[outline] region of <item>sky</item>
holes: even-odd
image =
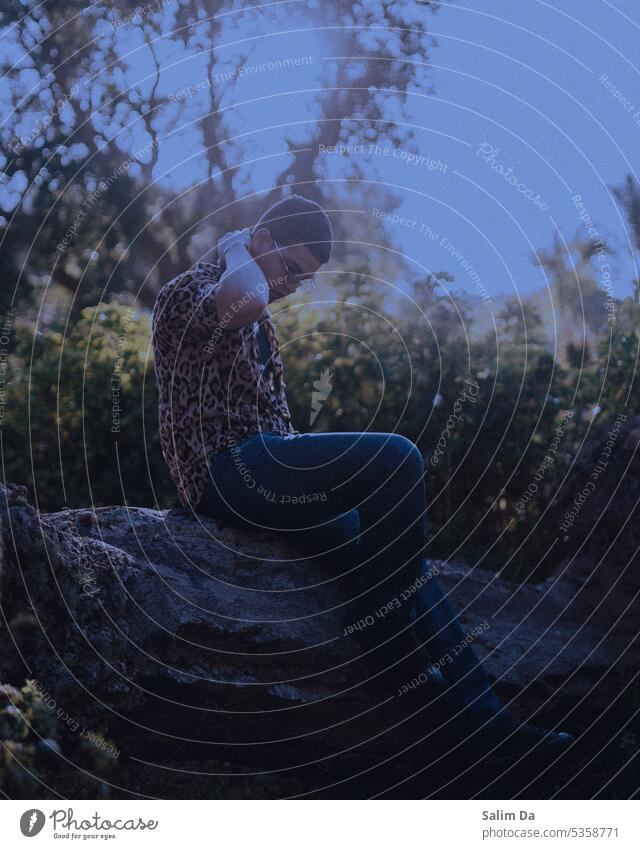
[[[394,220],[389,209],[373,210],[416,272],[447,270],[456,277],[456,286],[476,295],[528,294],[546,284],[545,271],[534,263],[535,252],[551,250],[555,237],[568,246],[574,237],[602,239],[609,250],[598,269],[599,283],[620,298],[630,294],[637,273],[627,222],[611,190],[640,169],[640,7],[631,0],[561,0],[552,4],[538,0],[441,3],[437,14],[425,17],[436,43],[430,53],[432,90],[420,85],[410,92],[406,110],[416,138],[413,146],[392,150],[381,142],[381,152],[371,158],[370,177],[390,185],[402,198]],[[295,34],[280,26],[270,31],[264,17],[257,15],[239,22],[236,37],[228,36],[220,52],[236,77],[227,102],[229,122],[239,137],[246,136],[238,179],[267,189],[284,162],[279,140],[284,133],[304,147],[316,116],[311,90],[322,80],[348,85],[348,66],[333,61],[340,48],[318,28]],[[187,186],[198,172],[198,159],[184,158],[189,126],[172,134],[172,143],[165,145],[159,166],[176,188]],[[193,56],[189,62],[180,62],[163,81],[169,95],[204,79],[204,56]],[[247,70],[278,58],[300,58],[294,73],[283,69],[253,73]],[[183,99],[182,123],[198,116],[198,94]],[[381,60],[394,49],[389,45],[380,47]]]
[[[640,164],[640,6],[632,0],[558,0],[554,2],[493,0],[489,2],[443,3],[430,24],[439,45],[432,52],[434,93],[426,103],[416,98],[414,112],[416,123],[423,123],[421,152],[448,165],[446,172],[422,173],[419,184],[426,197],[408,192],[400,211],[411,221],[419,220],[417,228],[394,226],[407,251],[430,267],[450,269],[458,284],[473,292],[479,285],[452,255],[449,244],[457,245],[491,295],[517,291],[523,295],[545,284],[544,272],[531,261],[534,250],[550,250],[556,233],[568,244],[575,235],[587,237],[586,225],[591,218],[592,236],[611,245],[610,261],[598,267],[611,266],[611,280],[601,277],[600,285],[610,283],[614,294],[622,297],[631,293],[631,280],[637,276],[627,222],[610,190],[632,173],[637,180]]]
[[[637,272],[627,222],[611,190],[631,174],[637,179],[640,168],[640,4],[634,0],[519,0],[483,0],[442,3],[435,16],[412,0],[406,0],[413,16],[425,20],[436,43],[430,50],[429,88],[423,76],[410,90],[404,113],[389,99],[389,118],[405,121],[415,137],[406,148],[383,143],[367,161],[367,177],[391,187],[400,200],[399,207],[352,210],[378,218],[417,275],[446,270],[456,277],[456,286],[481,297],[514,294],[526,295],[546,285],[545,272],[533,262],[537,251],[550,251],[555,238],[568,245],[575,236],[603,241],[608,246],[597,270],[599,283],[619,298],[628,295]],[[225,88],[225,71],[233,82],[222,102],[237,167],[235,178],[238,194],[269,189],[288,158],[285,137],[303,147],[311,141],[318,113],[314,90],[319,85],[349,85],[351,72],[363,58],[340,59],[340,36],[323,30],[319,2],[309,0],[304,25],[289,10],[304,8],[295,0],[276,0],[268,5],[282,12],[273,18],[250,6],[225,16],[224,38],[216,46],[218,87]],[[164,124],[155,179],[180,192],[206,177],[206,162],[195,129],[207,102],[206,49],[184,48],[172,35],[172,2],[167,0],[162,14],[165,36],[156,46],[163,70],[157,93],[165,102],[157,120]],[[123,90],[132,84],[143,92],[152,86],[154,66],[139,28],[111,20],[109,11],[97,29],[112,38],[114,30],[127,68],[120,79]],[[377,62],[397,54],[396,34],[373,29],[366,36],[379,46]],[[139,150],[148,142],[142,122],[118,132],[123,149]],[[328,175],[338,179],[346,159],[361,154],[345,151],[328,161]],[[100,102],[102,68],[97,68],[85,94]],[[19,131],[26,136],[37,117],[26,111]],[[2,49],[11,53],[11,40],[5,37]],[[363,0],[364,5],[373,8],[379,0]]]

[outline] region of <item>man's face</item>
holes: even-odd
[[[262,227],[253,233],[249,246],[250,252],[262,271],[268,283],[269,289],[269,303],[287,296],[295,291],[320,268],[321,264],[305,245],[283,246],[273,240],[270,230],[266,227]]]

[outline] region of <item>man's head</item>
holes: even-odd
[[[333,235],[330,222],[324,210],[315,202],[298,195],[292,195],[274,204],[265,211],[251,231],[250,252],[260,267],[269,284],[270,302],[292,293],[307,279],[311,277],[330,257]]]

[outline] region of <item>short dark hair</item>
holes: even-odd
[[[328,262],[331,254],[333,235],[331,224],[327,214],[319,204],[302,196],[294,194],[273,204],[260,217],[253,230],[266,226],[277,241],[284,246],[303,244],[321,264]]]

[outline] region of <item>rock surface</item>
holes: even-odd
[[[407,719],[408,699],[374,699],[364,682],[376,672],[345,632],[340,610],[347,593],[328,566],[303,557],[299,547],[263,533],[252,533],[178,511],[117,507],[85,509],[41,515],[27,502],[25,489],[8,484],[0,488],[0,518],[2,522],[2,653],[0,680],[17,683],[33,677],[85,726],[103,729],[137,762],[154,771],[180,758],[190,762],[208,760],[292,772],[339,755],[343,768],[350,758],[375,758],[399,752],[424,724],[424,717]],[[522,718],[541,717],[580,729],[599,716],[618,693],[627,707],[627,686],[639,669],[638,626],[624,582],[608,597],[592,573],[572,567],[539,585],[511,585],[489,572],[440,563],[440,579],[467,629],[486,621],[489,625],[474,642],[500,692]]]

